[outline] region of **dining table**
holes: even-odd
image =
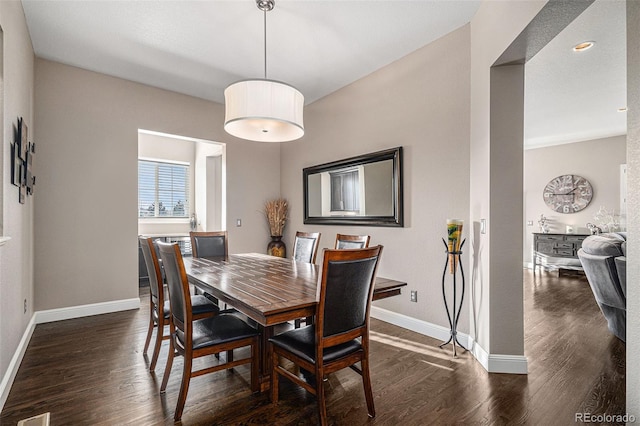
[[[270,358],[268,348],[268,339],[273,336],[279,326],[300,318],[314,317],[316,308],[316,293],[319,269],[318,265],[257,253],[230,254],[226,257],[204,258],[187,257],[183,259],[186,273],[191,284],[232,307],[239,312],[254,321],[261,331],[261,348],[259,372],[262,391],[269,388]],[[376,276],[373,301],[401,294],[401,289],[408,283]]]

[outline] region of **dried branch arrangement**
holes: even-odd
[[[288,205],[286,199],[276,199],[265,202],[265,214],[269,225],[271,236],[282,236],[287,217],[287,209]]]

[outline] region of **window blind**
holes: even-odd
[[[138,160],[139,217],[189,217],[189,186],[190,166],[183,164],[146,160]]]

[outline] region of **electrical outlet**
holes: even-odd
[[[242,221],[241,219],[237,219],[236,221],[236,225],[237,227],[241,227],[242,225]]]
[[[413,302],[417,302],[417,290],[411,290],[410,295],[410,301]]]
[[[533,226],[533,222],[534,221],[531,220],[527,221],[527,226]]]
[[[27,300],[25,297],[24,302],[24,312],[26,315],[27,309]]]

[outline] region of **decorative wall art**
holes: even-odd
[[[579,212],[587,207],[591,201],[593,196],[593,190],[589,181],[581,176],[568,174],[559,176],[551,180],[544,189],[543,194],[544,200],[548,207],[559,213],[568,214]]]
[[[19,203],[25,203],[27,195],[32,195],[34,190],[35,180],[33,173],[33,158],[35,154],[35,144],[28,141],[28,128],[23,118],[19,116],[15,133],[15,141],[12,145],[11,152],[12,157],[11,159],[12,171],[11,175],[13,184],[19,187]]]

